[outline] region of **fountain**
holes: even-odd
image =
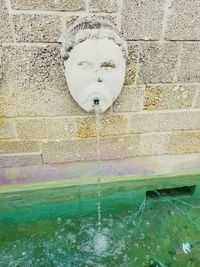
[[[120,93],[125,79],[125,74],[127,51],[127,45],[126,43],[117,32],[114,26],[110,23],[94,18],[83,18],[85,19],[78,20],[67,32],[63,40],[61,53],[64,60],[65,74],[68,86],[71,94],[75,101],[86,111],[95,113],[96,136],[97,166],[98,170],[100,166],[100,146],[99,142],[100,138],[100,132],[99,128],[100,122],[99,115],[110,107]],[[97,204],[98,224],[98,232],[95,238],[97,246],[101,250],[106,248],[106,237],[101,234],[101,182],[99,177],[98,180],[98,199]]]

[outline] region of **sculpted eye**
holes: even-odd
[[[78,63],[79,66],[85,69],[88,69],[92,67],[92,64],[90,62],[84,61],[80,61],[82,62]]]
[[[101,68],[103,68],[107,70],[115,69],[116,67],[116,65],[112,62],[103,62],[105,63],[101,64]]]

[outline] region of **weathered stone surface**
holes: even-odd
[[[4,0],[0,0],[0,33],[0,44],[4,42],[12,42],[13,40],[11,26],[11,20],[10,22],[8,11],[6,7],[6,1]]]
[[[35,10],[50,10],[77,11],[85,9],[85,4],[86,0],[69,0],[65,1],[61,0],[54,0],[56,1],[48,0],[11,0],[11,2],[12,8],[16,9]]]
[[[76,122],[75,118],[58,118],[54,117],[56,118],[46,118],[45,121],[46,126],[47,130],[47,138],[52,139],[57,139],[62,138],[60,139],[66,138],[75,137],[76,133]]]
[[[141,133],[152,132],[156,130],[157,128],[156,114],[154,113],[147,113],[143,112],[145,113],[135,114],[131,114],[128,116],[129,120],[129,129],[130,133]]]
[[[160,37],[162,27],[162,23],[164,4],[164,0],[156,0],[158,1],[151,0],[147,1],[139,0],[123,0],[122,25],[122,31],[126,39],[133,40],[158,40]]]
[[[102,136],[117,135],[124,134],[128,133],[128,122],[127,117],[125,114],[121,114],[119,115],[115,115],[109,116],[111,115],[105,116],[101,116],[100,121],[100,135]]]
[[[22,14],[20,15],[14,15],[13,18],[16,40],[19,42],[54,42],[58,41],[61,35],[61,24],[60,17],[56,15],[47,15],[35,14],[31,15],[27,14]]]
[[[46,129],[45,126],[44,119],[34,118],[32,118],[27,119],[16,119],[16,126],[18,137],[18,138],[23,139],[43,139],[47,137]]]
[[[75,102],[72,98],[68,90],[64,75],[63,64],[60,55],[60,49],[59,45],[35,45],[31,46],[17,45],[10,46],[3,46],[3,53],[2,62],[3,76],[0,99],[0,115],[11,116],[23,116],[27,117],[42,116],[58,116],[81,115],[87,114]]]
[[[117,12],[118,8],[117,4],[117,0],[97,0],[99,1],[93,0],[89,0],[89,12],[109,12],[107,13]]]
[[[77,118],[77,124],[76,137],[86,138],[87,137],[92,137],[96,136],[96,132],[95,119],[94,117],[86,117],[84,118]]]
[[[175,0],[176,1],[172,1],[171,12],[170,16],[168,18],[168,25],[166,33],[165,38],[169,40],[200,40],[200,1],[198,0],[189,1]]]
[[[140,137],[140,154],[141,156],[150,155],[156,155],[167,154],[170,140],[170,134],[168,133],[148,133],[146,134],[142,134]]]
[[[55,141],[51,141],[44,143],[42,147],[42,151],[44,163],[53,163],[66,162],[94,160],[97,158],[96,143],[96,139],[90,138],[86,139],[69,140]]]
[[[133,86],[125,86],[122,90],[119,96],[115,102],[114,103],[114,111],[117,112],[124,112],[137,111],[141,111],[143,108],[144,87],[145,86],[137,86],[131,85]]]
[[[183,82],[196,82],[194,83],[200,82],[200,42],[197,42],[193,43],[184,43],[183,46],[181,62],[181,64],[179,72],[177,76],[178,76],[178,81]]]
[[[154,112],[146,113],[146,112],[138,114],[130,114],[129,117],[129,121],[130,133],[141,133],[166,131],[189,130],[196,130],[200,129],[200,111],[190,110],[192,111],[187,111],[161,112]]]
[[[30,165],[41,165],[42,163],[42,159],[40,154],[38,153],[32,153],[28,154],[0,154],[0,167],[6,168],[7,167],[21,166]]]
[[[36,141],[16,140],[0,140],[0,154],[7,153],[17,153],[34,152],[39,152],[41,147],[41,146],[40,142]]]
[[[100,153],[101,159],[116,159],[120,158],[133,157],[139,155],[139,135],[126,135],[119,137],[115,136],[109,137],[104,137],[100,139]]]
[[[124,84],[127,85],[133,84],[135,81],[136,76],[136,72],[138,57],[138,47],[136,43],[134,42],[128,42],[128,55],[126,67],[126,71],[125,80]]]
[[[170,139],[168,152],[171,153],[175,154],[184,153],[193,153],[200,152],[200,131],[183,131],[179,132],[175,132],[171,134],[171,138]]]
[[[194,107],[200,108],[200,83],[198,86],[197,96],[194,102]]]
[[[65,19],[66,30],[68,28],[72,25],[73,25],[73,23],[80,17],[77,15],[70,15],[72,16],[67,16]]]
[[[0,138],[17,138],[17,134],[14,120],[10,119],[2,118],[0,116]]]
[[[197,85],[146,85],[145,90],[144,101],[144,105],[143,109],[148,111],[151,110],[156,110],[175,109],[191,108],[192,106],[193,101],[197,89]]]
[[[187,130],[196,130],[200,129],[200,111],[190,110],[192,111],[181,111],[169,112],[156,113],[156,125],[157,123],[156,130],[159,131],[168,131]]]
[[[172,83],[174,79],[176,67],[178,57],[179,47],[181,45],[175,42],[171,43],[166,43],[160,44],[156,42],[150,42],[146,43],[142,42],[140,46],[140,50],[139,67],[137,83],[141,84],[146,83]]]

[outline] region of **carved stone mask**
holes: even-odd
[[[110,38],[106,37],[105,31],[102,37],[104,38],[95,38],[95,35],[88,39],[88,30],[86,39],[74,45],[67,55],[67,60],[64,61],[65,69],[65,75],[70,92],[75,101],[85,110],[89,112],[94,110],[95,101],[98,101],[100,113],[106,111],[112,104],[115,99],[119,96],[124,82],[126,65],[126,59],[123,52],[122,47]],[[87,31],[83,29],[81,35],[86,35],[83,31]],[[90,28],[89,33],[90,35],[92,30]],[[101,29],[102,34],[103,29]]]

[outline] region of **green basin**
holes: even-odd
[[[101,183],[89,181],[85,184],[81,182],[69,182],[37,186],[6,188],[1,189],[0,198],[0,267],[25,267],[29,266],[38,267],[42,266],[69,267],[89,266],[122,267],[130,266],[139,267],[145,266],[150,267],[180,267],[200,267],[200,174],[189,175],[154,177],[135,179],[129,177],[118,179],[119,181],[102,179]]]

